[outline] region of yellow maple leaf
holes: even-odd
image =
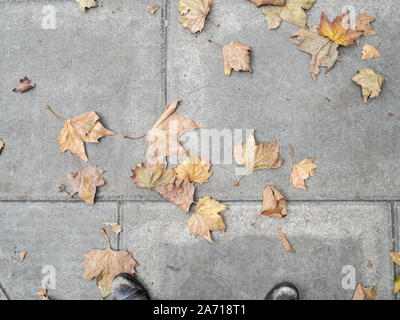
[[[178,18],[178,22],[182,24],[183,27],[190,29],[190,33],[200,32],[204,29],[205,20],[211,8],[211,4],[212,4],[211,0],[180,0],[178,5],[178,9],[182,16]]]
[[[177,178],[181,180],[187,179],[191,182],[202,183],[208,182],[209,178],[212,174],[212,172],[209,172],[211,165],[209,158],[207,157],[202,161],[198,156],[190,153],[190,157],[183,160],[176,169]]]

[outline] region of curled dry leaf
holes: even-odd
[[[2,141],[0,138],[0,153],[2,149],[3,149],[4,145],[3,139]]]
[[[295,253],[296,251],[291,245],[287,239],[285,234],[280,230],[282,229],[278,227],[277,230],[279,236],[286,251],[290,252],[294,252]]]
[[[26,256],[27,252],[28,251],[24,251],[19,253],[20,261],[21,262],[23,262]]]
[[[203,161],[196,155],[190,153],[190,157],[185,159],[180,163],[176,169],[177,179],[183,180],[187,179],[191,182],[201,183],[202,184],[208,182],[209,178],[212,174],[212,172],[209,172],[211,165],[209,158],[205,157]]]
[[[160,6],[156,4],[155,5],[151,5],[147,6],[147,12],[150,14],[154,15],[160,8]]]
[[[91,249],[88,253],[84,254],[85,260],[82,266],[84,267],[83,278],[89,280],[96,278],[99,289],[103,298],[107,297],[111,293],[112,285],[112,281],[117,274],[126,273],[133,275],[135,272],[134,268],[138,265],[133,258],[132,254],[124,250],[120,251],[115,251],[111,249],[110,240],[104,229],[99,230],[107,237],[108,248],[104,250],[96,249]]]
[[[309,178],[309,176],[314,176],[314,169],[317,168],[317,165],[313,163],[313,159],[309,158],[307,158],[298,163],[295,163],[292,170],[290,178],[290,183],[292,183],[294,187],[298,189],[302,189],[306,190],[305,180]]]
[[[26,76],[18,81],[21,83],[15,88],[13,90],[14,92],[18,92],[21,93],[29,90],[35,87],[36,83],[32,81]]]
[[[189,233],[194,235],[196,239],[199,235],[203,237],[212,244],[211,234],[210,231],[226,231],[226,227],[223,221],[222,216],[218,214],[225,210],[230,209],[226,206],[221,204],[217,201],[208,197],[199,199],[195,211],[188,221],[188,227]]]
[[[166,106],[165,110],[153,127],[148,133],[148,141],[147,158],[150,163],[165,163],[165,158],[168,156],[181,156],[186,154],[186,152],[179,142],[179,137],[185,133],[203,127],[190,119],[185,118],[175,113],[175,111],[181,99],[178,99],[172,103]]]
[[[357,75],[352,78],[353,81],[362,87],[362,94],[364,99],[364,103],[367,104],[368,98],[373,98],[379,96],[380,92],[381,92],[382,86],[386,78],[376,73],[372,70],[367,68],[363,68],[359,70]]]
[[[355,24],[355,29],[363,32],[362,35],[367,36],[372,36],[376,35],[376,33],[373,29],[370,23],[376,20],[372,17],[365,13],[359,13],[357,17]],[[356,40],[358,45],[360,41],[360,40],[360,38]]]
[[[121,225],[120,225],[116,222],[105,222],[104,224],[110,227],[111,228],[109,229],[117,235],[121,232],[122,232],[122,228]]]
[[[86,8],[91,8],[96,7],[99,5],[93,0],[75,0],[75,1],[78,5],[79,8],[81,12],[85,12]]]
[[[376,287],[373,286],[369,287],[365,287],[360,283],[358,283],[353,296],[352,300],[375,300],[376,292]]]
[[[164,185],[155,186],[154,190],[161,194],[166,200],[176,205],[182,209],[185,213],[189,213],[190,207],[193,202],[195,187],[194,183],[189,182],[189,180],[176,180],[168,184]]]
[[[42,286],[39,286],[39,293],[38,291],[37,295],[41,300],[49,300],[49,297],[47,295],[47,290],[45,286],[44,285],[40,285]]]
[[[136,165],[136,169],[132,170],[132,175],[131,177],[135,184],[140,187],[152,189],[158,186],[166,185],[172,183],[175,179],[176,171],[175,173],[175,168],[169,169],[167,171],[167,164],[144,164],[143,163]]]
[[[361,59],[364,60],[375,58],[379,58],[380,56],[380,54],[378,50],[373,46],[367,43],[365,43],[363,48],[362,51],[362,55]]]
[[[269,5],[284,6],[285,4],[285,0],[250,0],[258,7],[265,5]]]
[[[78,193],[81,200],[84,200],[88,204],[93,204],[94,202],[96,191],[96,187],[104,185],[104,180],[102,176],[104,171],[100,169],[96,166],[91,166],[78,170],[77,174],[70,173],[67,177],[70,183],[70,193],[69,193],[71,197]]]
[[[182,16],[178,18],[178,22],[182,24],[183,27],[190,29],[190,33],[201,32],[204,28],[205,20],[211,8],[212,0],[180,0],[178,5],[178,9],[181,15]]]
[[[230,76],[233,68],[236,71],[245,71],[252,72],[250,65],[250,55],[249,55],[252,49],[249,45],[244,45],[237,41],[233,41],[228,45],[222,47],[223,52],[224,70],[226,76]]]
[[[245,145],[242,144],[242,142],[234,148],[234,157],[237,164],[241,166],[245,166],[246,172],[236,181],[235,186],[238,186],[241,179],[248,173],[254,170],[268,169],[275,168],[280,168],[284,160],[279,157],[279,146],[275,138],[273,140],[274,144],[269,143],[267,142],[256,145],[255,139],[253,133],[248,137]]]
[[[363,31],[351,29],[350,26],[350,17],[348,11],[343,14],[336,17],[331,23],[323,11],[321,17],[320,25],[318,29],[319,34],[328,38],[339,45],[345,46],[349,46],[353,44],[355,40],[359,39],[363,33]]]
[[[390,254],[390,256],[393,262],[397,264],[399,267],[400,265],[400,251],[391,251]]]
[[[104,128],[100,122],[99,116],[93,111],[87,112],[72,119],[64,120],[57,116],[48,105],[45,108],[51,112],[57,119],[64,121],[64,126],[58,136],[57,141],[60,145],[60,153],[64,153],[67,150],[83,159],[86,163],[88,160],[85,150],[84,142],[91,143],[98,143],[101,137],[114,135],[116,133]]]
[[[292,42],[298,45],[299,50],[306,52],[312,55],[312,58],[310,64],[310,72],[315,83],[317,79],[317,76],[320,72],[320,67],[326,67],[326,74],[332,69],[336,62],[342,60],[339,54],[338,49],[339,45],[333,42],[327,38],[322,36],[318,34],[315,27],[313,27],[314,30],[308,29],[301,29],[295,34],[291,38]]]
[[[275,217],[278,218],[284,218],[287,214],[286,204],[286,200],[282,194],[278,190],[268,184],[263,191],[263,202],[261,214],[265,216]]]
[[[311,9],[318,0],[287,0],[282,4],[277,1],[276,6],[272,6],[267,8],[263,13],[264,14],[268,29],[275,29],[279,27],[282,20],[294,25],[305,28],[307,20],[307,15],[305,11]]]

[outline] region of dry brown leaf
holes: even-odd
[[[367,68],[363,68],[359,70],[357,75],[352,78],[353,81],[362,87],[362,94],[364,99],[364,103],[367,104],[367,100],[370,98],[378,97],[381,91],[382,86],[386,78],[376,73],[372,70]]]
[[[375,300],[376,291],[376,287],[365,287],[360,283],[358,283],[353,296],[352,300]]]
[[[36,83],[32,81],[26,76],[18,81],[20,81],[20,83],[17,87],[13,89],[14,92],[18,92],[21,93],[29,90],[35,87]]]
[[[72,119],[64,120],[55,114],[48,104],[45,108],[51,112],[56,118],[64,122],[64,126],[58,136],[57,141],[60,145],[60,153],[63,153],[68,150],[72,153],[75,154],[87,162],[88,160],[85,150],[84,142],[91,143],[98,143],[101,137],[114,135],[116,133],[104,128],[100,122],[99,116],[93,111],[87,112]]]
[[[96,166],[91,166],[78,170],[77,174],[70,173],[67,177],[70,183],[70,191],[69,193],[71,197],[78,193],[80,197],[80,199],[84,201],[89,204],[93,204],[94,202],[96,191],[96,187],[104,185],[104,180],[102,176],[104,171],[100,169]]]
[[[310,10],[317,1],[318,0],[286,0],[283,4],[277,3],[278,6],[272,6],[267,8],[263,13],[264,14],[268,29],[275,29],[279,27],[282,20],[299,27],[306,28],[307,16],[305,10]]]
[[[397,279],[394,282],[394,288],[393,293],[395,294],[400,291],[400,274]]]
[[[28,251],[24,251],[19,253],[20,261],[21,262],[23,262],[26,256],[27,252]]]
[[[47,290],[45,286],[44,285],[40,285],[42,286],[39,286],[39,293],[38,291],[37,295],[41,300],[49,300],[49,297],[47,295]]]
[[[300,29],[297,33],[292,36],[291,41],[298,45],[299,50],[306,52],[312,55],[312,58],[310,64],[310,72],[315,83],[317,79],[317,76],[320,72],[320,67],[326,67],[326,74],[332,69],[336,62],[342,60],[339,54],[338,49],[339,45],[333,42],[329,39],[318,34],[319,33],[310,29]]]
[[[400,251],[391,251],[390,254],[390,256],[393,262],[399,266],[400,266]]]
[[[160,8],[160,6],[156,4],[155,5],[151,5],[147,6],[147,12],[150,14],[154,15]]]
[[[250,53],[252,49],[249,45],[244,45],[237,41],[233,41],[228,45],[222,47],[223,52],[224,70],[226,76],[230,76],[232,69],[235,71],[245,71],[252,72],[250,65]]]
[[[250,0],[258,7],[259,7],[263,5],[269,5],[284,6],[285,4],[285,0]]]
[[[357,17],[355,24],[355,29],[361,31],[362,31],[364,36],[372,36],[376,35],[376,32],[375,32],[370,24],[371,22],[375,21],[375,18],[364,13],[360,13]],[[360,38],[356,40],[358,45],[360,41],[360,40]]]
[[[278,190],[268,184],[263,191],[263,202],[261,214],[265,216],[275,217],[278,218],[284,218],[287,214],[286,204],[286,200],[282,194]]]
[[[3,139],[2,141],[0,138],[0,153],[2,149],[3,149],[4,145]]]
[[[191,33],[201,32],[204,28],[205,20],[211,8],[212,0],[180,0],[178,5],[178,9],[181,15],[182,16],[178,18],[178,22],[182,24],[182,27],[189,28]]]
[[[165,160],[167,156],[181,156],[186,154],[186,152],[179,142],[179,137],[185,133],[203,127],[190,119],[185,118],[175,113],[178,103],[183,100],[178,99],[172,103],[166,106],[165,110],[153,127],[148,133],[148,141],[147,158],[149,163],[166,163]]]
[[[131,177],[135,184],[140,187],[152,189],[158,186],[162,186],[167,185],[171,183],[175,180],[176,171],[175,167],[167,170],[167,164],[144,164],[143,163],[136,165],[136,169],[132,170],[132,175]]]
[[[176,169],[177,179],[182,180],[188,179],[191,182],[201,183],[202,184],[208,182],[209,178],[212,174],[212,172],[209,172],[211,165],[209,158],[205,157],[203,161],[196,155],[190,153],[190,157],[185,159],[180,163]]]
[[[121,232],[122,232],[122,228],[121,225],[120,225],[116,222],[105,222],[104,224],[110,227],[111,228],[109,229],[117,235]]]
[[[380,54],[378,50],[373,46],[367,43],[365,43],[363,48],[362,51],[362,55],[361,59],[364,60],[375,58],[379,58],[380,56]]]
[[[138,265],[132,256],[132,254],[124,250],[119,251],[115,251],[111,249],[110,241],[108,236],[104,229],[99,230],[107,237],[108,248],[104,250],[98,249],[93,249],[84,255],[85,259],[86,259],[82,265],[84,267],[83,278],[89,280],[96,278],[99,289],[103,298],[107,297],[111,293],[112,281],[117,274],[126,273],[133,275],[135,272],[134,268]]]
[[[275,138],[273,140],[274,144],[272,144],[267,142],[256,145],[255,139],[252,133],[247,139],[245,146],[241,143],[234,148],[234,157],[237,164],[241,166],[245,166],[246,172],[236,181],[235,186],[238,186],[240,181],[245,175],[254,170],[268,169],[275,168],[280,168],[283,162],[283,159],[279,157],[279,146]]]
[[[278,226],[277,231],[282,242],[286,251],[290,252],[294,252],[295,253],[296,251],[291,245],[287,239],[286,240],[286,236],[281,230]]]
[[[75,1],[78,5],[79,8],[81,12],[85,12],[86,8],[98,7],[97,6],[99,5],[93,0],[75,0]]]
[[[299,162],[294,164],[290,178],[290,183],[292,183],[296,188],[305,190],[307,189],[304,181],[310,177],[308,176],[314,176],[314,169],[317,168],[317,165],[313,163],[313,159],[309,158],[307,158]]]
[[[374,267],[373,266],[373,263],[369,260],[368,261],[367,267],[370,268]]]
[[[318,29],[319,34],[328,38],[339,45],[345,46],[349,46],[353,44],[355,40],[359,39],[363,33],[363,32],[359,30],[355,30],[350,28],[350,17],[348,11],[343,14],[336,17],[331,23],[323,11],[322,13],[320,25]]]
[[[182,209],[185,213],[189,212],[191,204],[193,203],[193,198],[195,189],[195,185],[187,180],[176,180],[166,185],[160,185],[155,187],[154,190],[158,192],[168,201],[176,205]]]
[[[194,235],[196,239],[199,235],[203,237],[212,244],[211,234],[210,231],[227,231],[222,216],[218,214],[222,211],[230,209],[226,206],[221,204],[217,201],[208,197],[199,199],[197,203],[196,210],[187,222],[188,226],[189,233]]]

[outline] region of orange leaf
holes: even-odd
[[[327,37],[334,42],[340,45],[345,46],[349,46],[353,44],[355,40],[361,37],[363,30],[355,30],[350,28],[350,24],[349,11],[341,15],[336,17],[332,22],[328,19],[324,12],[321,15],[321,20],[320,25],[318,29],[319,34],[323,36]]]

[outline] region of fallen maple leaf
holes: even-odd
[[[362,87],[362,94],[364,99],[364,103],[367,104],[368,98],[373,98],[379,96],[380,92],[381,92],[382,86],[386,78],[376,73],[372,70],[367,68],[363,68],[358,70],[358,74],[352,78],[353,81]]]
[[[338,49],[339,45],[333,42],[329,39],[318,34],[317,30],[306,29],[302,28],[290,38],[292,42],[298,45],[299,50],[306,52],[312,55],[309,69],[315,83],[320,72],[320,67],[326,67],[326,74],[332,69],[336,62],[342,60],[339,54]]]
[[[337,17],[331,23],[323,11],[321,17],[320,25],[318,29],[319,34],[327,37],[334,42],[340,45],[345,46],[349,46],[353,44],[355,40],[359,39],[363,33],[363,31],[351,29],[350,26],[350,20],[349,13],[348,11]]]
[[[201,32],[204,28],[205,20],[211,8],[212,0],[180,0],[178,5],[178,9],[181,15],[182,16],[178,18],[178,22],[182,24],[182,27],[189,28],[191,33]]]
[[[263,202],[261,214],[265,216],[275,217],[278,218],[284,218],[287,214],[286,204],[286,200],[282,194],[278,190],[268,184],[263,191]]]
[[[191,182],[194,182],[202,184],[208,182],[209,178],[212,174],[212,172],[209,172],[211,165],[209,158],[205,157],[203,161],[196,155],[190,153],[190,157],[185,159],[180,163],[176,169],[177,179],[183,180],[187,179]]]
[[[224,70],[226,76],[230,76],[233,68],[236,71],[245,71],[252,72],[250,65],[250,57],[249,55],[252,50],[251,46],[244,45],[237,41],[233,41],[228,45],[222,47],[223,52]]]
[[[120,225],[116,222],[105,222],[104,224],[110,227],[111,228],[109,229],[117,235],[121,232],[122,232],[122,228],[121,225]]]
[[[294,187],[298,189],[302,189],[306,190],[307,189],[304,181],[310,177],[308,176],[314,176],[314,171],[317,167],[317,165],[313,163],[313,159],[309,158],[304,159],[300,162],[296,164],[294,157],[294,152],[293,145],[291,145],[293,167],[290,178],[290,183],[292,183]]]
[[[99,5],[93,0],[75,0],[75,1],[78,5],[81,12],[85,12],[87,7],[88,8],[96,7]]]
[[[13,89],[14,92],[18,92],[21,93],[29,90],[35,87],[36,83],[32,81],[26,76],[18,81],[20,81],[20,83],[17,87]]]
[[[185,155],[186,152],[179,142],[179,137],[185,133],[203,127],[190,119],[185,118],[175,113],[175,111],[181,99],[177,99],[173,103],[166,106],[165,110],[153,127],[148,133],[148,141],[147,158],[149,163],[165,163],[165,158],[168,156],[178,156]]]
[[[19,253],[20,261],[21,262],[23,262],[26,256],[27,252],[28,251],[24,251]]]
[[[88,160],[85,150],[84,142],[91,143],[98,143],[101,137],[115,135],[116,133],[104,128],[100,122],[99,116],[93,111],[82,114],[72,119],[65,120],[56,115],[50,106],[46,105],[45,108],[51,112],[57,119],[64,122],[64,126],[58,136],[57,141],[60,145],[60,153],[63,153],[68,150],[72,153],[75,154],[87,162]]]
[[[4,145],[3,139],[2,141],[0,138],[0,153],[2,149],[3,149]]]
[[[267,142],[256,145],[255,139],[252,133],[247,139],[245,146],[241,143],[234,148],[234,158],[238,165],[245,166],[246,172],[236,181],[235,186],[238,186],[240,181],[245,175],[254,170],[268,169],[275,168],[280,168],[283,162],[283,159],[279,158],[279,146],[275,138],[273,140],[273,144]]]
[[[160,6],[156,4],[157,5],[151,5],[147,6],[147,12],[150,14],[154,15],[160,8]]]
[[[278,226],[277,231],[282,242],[286,251],[290,252],[294,252],[295,253],[296,251],[291,245],[287,239],[285,234],[281,231],[281,227],[280,229]]]
[[[378,50],[373,46],[367,43],[365,43],[363,48],[362,51],[362,55],[361,59],[364,60],[375,58],[379,58],[380,56],[380,54]]]
[[[400,291],[400,274],[397,279],[394,282],[394,289],[393,293],[395,294]]]
[[[263,13],[264,14],[268,29],[275,29],[279,27],[282,20],[294,25],[305,28],[307,20],[307,15],[305,11],[311,9],[318,0],[287,0],[283,4],[277,1],[276,6],[272,6],[267,8]],[[270,3],[274,5],[274,3]]]
[[[370,286],[372,287],[365,287],[360,283],[358,283],[353,296],[352,300],[375,300],[376,291],[376,287]]]
[[[228,207],[209,197],[199,199],[195,211],[188,221],[188,227],[189,233],[194,235],[196,239],[199,235],[203,237],[212,244],[211,234],[210,231],[226,231],[226,227],[223,221],[223,217],[218,213],[229,209]]]
[[[176,205],[182,209],[186,213],[188,213],[191,205],[193,202],[193,198],[195,189],[195,185],[187,180],[176,180],[168,184],[164,185],[159,185],[154,188],[154,190],[161,194],[166,200]]]
[[[80,199],[84,201],[89,204],[93,204],[94,202],[96,191],[96,187],[104,185],[104,180],[102,176],[104,171],[100,169],[96,166],[91,166],[81,169],[79,169],[77,173],[70,173],[67,177],[70,183],[70,191],[69,193],[71,197],[78,193],[79,193]]]
[[[355,29],[363,32],[362,35],[367,36],[372,36],[376,35],[376,32],[375,32],[370,24],[371,22],[375,21],[375,18],[364,13],[360,13],[357,17],[355,24]],[[360,38],[356,40],[358,45],[360,41]]]
[[[390,254],[390,256],[393,262],[397,264],[399,267],[400,265],[400,251],[391,251]]]
[[[259,7],[263,5],[272,5],[281,6],[285,5],[285,0],[250,0],[258,7]]]
[[[112,285],[112,281],[115,276],[121,273],[127,273],[133,275],[135,272],[134,268],[138,265],[133,258],[132,254],[124,250],[118,251],[111,250],[110,240],[105,230],[101,229],[100,231],[105,235],[108,244],[108,248],[104,250],[96,249],[91,249],[88,253],[84,254],[85,260],[82,266],[84,267],[83,278],[89,280],[96,278],[98,287],[99,287],[103,299],[111,293]]]
[[[47,295],[47,290],[45,286],[44,285],[40,285],[42,286],[39,286],[39,293],[38,291],[37,295],[41,300],[49,300],[49,297]]]
[[[174,181],[176,173],[175,168],[167,169],[167,164],[144,164],[143,163],[136,165],[136,169],[132,170],[132,175],[131,177],[135,184],[140,187],[152,189],[158,186],[166,185]]]

